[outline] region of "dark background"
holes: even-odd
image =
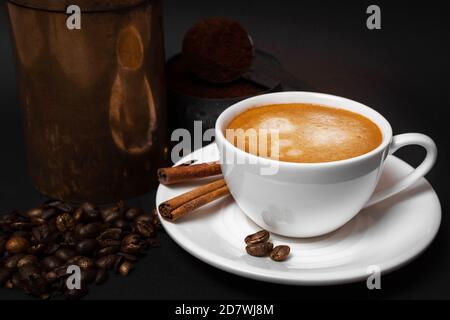
[[[382,278],[382,290],[368,291],[364,282],[330,287],[296,287],[275,285],[241,278],[213,268],[191,256],[179,247],[163,232],[160,236],[162,247],[153,250],[137,265],[137,270],[127,278],[115,277],[100,287],[93,287],[88,298],[97,299],[200,299],[331,298],[391,298],[395,299],[426,298],[450,298],[450,223],[446,212],[449,206],[448,181],[448,167],[449,157],[447,141],[449,99],[449,20],[441,2],[428,1],[419,5],[411,1],[397,1],[393,4],[376,1],[382,11],[382,30],[369,31],[366,27],[366,8],[372,2],[312,1],[297,0],[261,1],[229,0],[225,1],[197,0],[166,0],[165,5],[165,25],[167,58],[179,51],[183,34],[192,23],[205,17],[220,16],[232,18],[241,22],[252,36],[257,47],[271,53],[280,59],[285,68],[319,91],[343,96],[362,102],[378,110],[391,122],[395,134],[407,132],[421,132],[429,135],[436,141],[440,153],[435,167],[427,176],[440,198],[443,211],[442,225],[437,237],[425,253],[408,265]],[[13,57],[4,1],[0,2],[0,212],[16,208],[23,209],[40,203],[44,198],[35,191],[28,177]],[[397,153],[414,166],[420,163],[424,153],[418,148],[410,147]],[[16,299],[25,297],[20,291],[0,289],[0,299]],[[154,207],[154,193],[134,201],[148,208]]]

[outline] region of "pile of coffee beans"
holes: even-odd
[[[253,234],[249,235],[245,238],[246,248],[247,254],[258,257],[265,257],[269,256],[272,260],[280,262],[280,261],[284,261],[289,257],[290,251],[290,247],[285,245],[279,245],[274,247],[273,243],[269,241],[270,234],[267,230],[261,230]]]
[[[108,270],[114,269],[118,273],[126,277],[133,269],[138,259],[144,255],[148,248],[158,246],[156,231],[161,227],[155,211],[151,214],[145,213],[141,208],[127,207],[122,201],[113,206],[100,208],[89,202],[76,206],[60,201],[49,200],[39,207],[22,212],[17,211],[0,215],[0,286],[19,289],[30,295],[44,299],[63,294],[67,299],[79,299],[87,294],[89,285],[93,283],[100,284],[108,279]],[[69,266],[78,266],[80,271],[81,289],[69,289],[66,283],[69,276],[68,270]]]

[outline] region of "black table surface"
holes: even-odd
[[[364,103],[378,110],[391,122],[395,133],[420,132],[431,136],[439,147],[439,156],[436,165],[427,177],[440,198],[443,214],[440,231],[431,246],[413,262],[392,273],[382,277],[382,289],[369,291],[364,282],[345,285],[318,287],[284,286],[260,282],[239,277],[214,268],[196,259],[179,247],[164,233],[160,234],[161,247],[151,250],[128,278],[114,277],[104,285],[92,288],[88,299],[189,299],[344,298],[381,299],[450,298],[450,223],[446,212],[449,206],[448,181],[448,169],[449,155],[447,142],[449,98],[449,20],[440,2],[429,1],[419,6],[413,2],[379,3],[382,11],[382,30],[369,31],[366,27],[366,8],[370,3],[366,1],[352,2],[332,1],[252,1],[238,0],[218,1],[198,0],[186,1],[166,0],[165,5],[166,52],[168,57],[180,51],[182,35],[192,23],[205,17],[218,16],[229,17],[240,21],[248,29],[257,47],[278,57],[286,69],[321,92],[344,96]],[[15,208],[22,209],[36,205],[45,199],[33,187],[28,176],[13,56],[7,19],[2,0],[0,9],[0,212]],[[412,165],[419,164],[425,153],[419,148],[409,147],[396,153]],[[27,299],[20,291],[0,289],[0,299]],[[149,209],[154,207],[155,191],[133,202]]]

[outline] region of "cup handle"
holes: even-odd
[[[402,147],[409,145],[419,145],[426,149],[426,155],[423,161],[416,169],[396,183],[386,189],[379,191],[372,195],[372,196],[364,207],[368,207],[384,200],[404,190],[409,187],[422,177],[426,175],[433,166],[437,157],[437,149],[436,145],[432,139],[424,134],[416,133],[408,133],[394,136],[389,149],[389,154],[392,154]]]

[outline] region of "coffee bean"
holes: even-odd
[[[128,261],[124,261],[119,267],[118,272],[123,276],[127,276],[134,268],[134,264],[132,262]]]
[[[151,224],[152,222],[152,216],[149,214],[142,214],[135,218],[135,222],[145,222]]]
[[[95,204],[94,204],[90,202],[85,202],[80,205],[80,209],[86,212],[98,211],[98,209]]]
[[[3,266],[9,269],[14,270],[17,268],[17,265],[19,261],[25,255],[21,254],[16,254],[18,255],[14,255],[6,257],[3,263]]]
[[[249,235],[245,238],[245,243],[248,245],[266,242],[269,239],[270,235],[266,230],[261,230],[253,234]]]
[[[101,232],[102,226],[100,223],[90,223],[86,225],[80,228],[79,228],[77,236],[81,239],[92,238],[94,238]]]
[[[41,215],[41,218],[46,219],[44,220],[49,220],[55,217],[59,212],[57,209],[50,207],[48,208],[43,209],[43,211]]]
[[[46,220],[42,218],[38,217],[32,217],[30,220],[32,226],[40,226],[45,224],[46,222]]]
[[[125,219],[121,218],[119,218],[114,221],[112,225],[114,228],[118,228],[124,231],[125,231],[129,230],[129,224]]]
[[[68,289],[65,293],[64,297],[69,300],[78,300],[82,298],[88,294],[88,290],[87,286],[83,286],[79,289]]]
[[[81,280],[82,286],[86,286],[92,283],[96,278],[97,272],[95,268],[89,268],[85,269],[82,269],[81,272]]]
[[[122,239],[122,243],[123,245],[132,244],[139,244],[140,242],[140,236],[137,234],[136,234],[133,233],[126,236]]]
[[[77,223],[83,222],[83,217],[84,213],[83,209],[79,208],[77,209],[76,210],[73,215],[74,221]]]
[[[81,256],[77,259],[76,265],[77,265],[82,269],[86,269],[91,268],[95,266],[94,260],[90,258]]]
[[[155,235],[155,231],[152,225],[151,224],[144,221],[136,221],[135,225],[138,233],[145,238],[149,238],[154,236]]]
[[[97,237],[98,240],[109,239],[116,240],[120,240],[122,236],[122,230],[118,228],[110,228],[108,229],[107,229],[103,232]]]
[[[70,274],[67,273],[68,266],[77,265],[76,263],[70,263],[68,262],[70,259],[68,261],[64,262],[59,266],[52,270],[54,272],[55,272],[58,278],[64,277],[65,278],[69,276]]]
[[[136,234],[130,234],[125,237],[122,241],[121,251],[128,254],[137,255],[142,254],[145,249],[140,239],[140,236]]]
[[[104,269],[110,270],[109,269],[113,268],[114,264],[115,264],[117,259],[118,259],[118,256],[111,254],[99,258],[96,262],[96,266],[99,268]]]
[[[26,265],[33,264],[37,264],[38,260],[36,256],[34,255],[24,255],[17,263],[17,268],[21,268]]]
[[[114,246],[119,246],[121,245],[121,241],[120,240],[106,239],[102,239],[98,240],[98,241],[101,248],[102,248]]]
[[[49,293],[45,293],[39,296],[41,297],[38,297],[42,300],[46,300],[50,299],[51,295]]]
[[[41,267],[46,271],[50,271],[55,269],[60,266],[63,262],[63,261],[55,256],[46,256],[41,262]]]
[[[89,222],[96,222],[102,219],[101,215],[99,211],[91,211],[89,212],[85,212],[84,217],[84,221]]]
[[[32,241],[40,243],[41,242],[46,242],[48,239],[50,235],[50,231],[48,225],[46,224],[42,224],[44,225],[37,226],[33,228],[32,229],[31,234],[32,232]]]
[[[54,283],[59,277],[59,275],[54,271],[49,271],[51,272],[44,273],[43,276],[44,280],[48,283]]]
[[[54,255],[63,261],[67,261],[68,260],[76,255],[76,251],[72,249],[68,248],[61,248],[57,250]]]
[[[83,258],[85,257],[81,256],[77,255],[78,256],[74,256],[70,258],[66,261],[66,264],[71,265],[78,265],[78,261],[82,259]]]
[[[30,244],[28,240],[26,238],[20,237],[11,237],[6,243],[5,247],[6,249],[9,254],[15,254],[25,252],[28,248]]]
[[[119,208],[118,207],[114,207],[112,208],[107,208],[102,210],[101,213],[103,219],[105,223],[111,223],[115,221],[117,219],[121,218],[122,215]]]
[[[142,254],[145,250],[144,246],[141,244],[125,244],[127,245],[122,245],[121,250],[122,252],[134,255],[138,255]]]
[[[120,253],[117,253],[117,257],[118,256],[125,258],[126,260],[133,261],[137,261],[138,259],[138,257],[133,255],[122,252],[118,252]]]
[[[259,243],[248,245],[246,246],[246,250],[248,254],[253,256],[260,257],[264,257],[269,255],[273,248],[273,244],[270,242],[262,242],[264,243]]]
[[[275,261],[282,261],[286,260],[289,256],[290,252],[290,247],[285,245],[280,245],[275,247],[274,247],[270,255],[271,259]]]
[[[14,289],[14,285],[12,280],[10,279],[8,280],[7,280],[5,284],[5,288],[10,289]]]
[[[103,269],[101,268],[97,270],[96,278],[95,279],[95,283],[98,285],[104,283],[108,278],[108,273],[106,269]]]
[[[58,216],[56,220],[56,226],[59,231],[63,233],[69,231],[73,230],[75,226],[75,221],[70,213],[63,213]]]
[[[115,246],[105,247],[101,249],[97,252],[97,256],[100,257],[107,255],[113,254],[118,252],[120,250],[120,246],[118,245]]]
[[[96,239],[86,239],[79,242],[76,247],[76,251],[81,255],[84,255],[88,256],[92,255],[99,245]]]
[[[65,202],[59,200],[55,200],[53,201],[45,202],[44,207],[54,208],[57,209],[61,212],[66,212],[68,213],[73,211],[73,207],[69,204]]]
[[[122,244],[121,249],[121,251],[125,253],[134,255],[138,255],[142,254],[145,249],[144,244],[143,242],[140,242],[136,243],[128,243]]]
[[[42,218],[43,210],[40,208],[34,208],[29,210],[25,213],[30,219],[37,218],[41,219]]]
[[[83,220],[87,222],[95,222],[101,219],[101,215],[99,210],[94,204],[87,202],[80,207],[84,214],[83,215]]]
[[[142,214],[143,214],[143,210],[139,208],[134,208],[136,207],[128,209],[125,213],[125,218],[129,220],[133,220]]]

